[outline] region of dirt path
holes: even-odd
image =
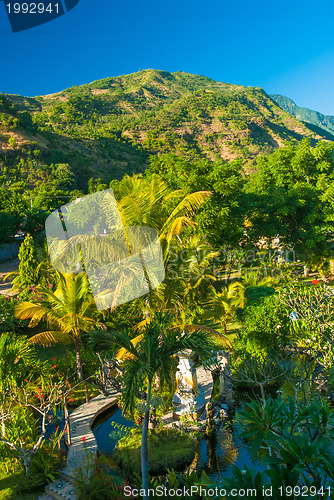
[[[19,266],[19,260],[17,257],[17,259],[4,262],[0,263],[0,294],[12,295],[12,293],[10,292],[12,284],[12,279],[4,281],[3,280],[4,276],[8,273],[10,272],[17,271]]]

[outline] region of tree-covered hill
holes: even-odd
[[[108,183],[113,179],[121,179],[126,172],[130,174],[144,171],[149,164],[149,155],[174,154],[188,159],[201,158],[211,161],[241,158],[245,171],[252,171],[258,155],[270,153],[290,140],[308,137],[314,140],[326,138],[321,130],[311,129],[284,111],[260,88],[245,87],[218,82],[205,77],[181,72],[172,73],[154,70],[145,70],[133,74],[108,78],[80,86],[74,86],[59,93],[32,98],[14,95],[2,95],[0,142],[1,153],[2,181],[20,189],[22,183],[27,183],[32,188],[47,177],[55,180],[55,186],[61,187],[57,181],[57,168],[61,165],[60,171],[67,170],[67,187],[86,189],[89,177],[98,177]]]
[[[329,115],[324,115],[316,111],[303,107],[297,106],[293,100],[287,97],[280,95],[275,94],[270,96],[281,108],[297,118],[297,119],[320,128],[324,130],[322,131],[316,128],[317,133],[323,133],[323,131],[328,131],[331,135],[329,138],[330,140],[334,140],[334,117]]]

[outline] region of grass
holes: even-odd
[[[174,468],[176,471],[181,470],[192,462],[196,449],[196,441],[187,434],[175,429],[166,429],[149,431],[148,446],[148,454],[150,470],[151,475],[165,474],[168,469]],[[140,455],[141,445],[141,429],[136,429],[120,440],[112,456],[127,477],[130,478],[136,473],[140,473],[141,459]]]
[[[24,483],[26,479],[23,469],[21,465],[17,460],[8,459],[2,461],[0,465],[0,500],[36,500],[44,491],[44,487],[40,487],[36,489],[30,491],[24,492],[18,492],[17,486],[20,482]]]
[[[69,398],[74,400],[75,401],[70,401],[70,408],[75,407],[86,402],[85,397],[85,389],[83,384],[74,389],[73,391],[70,395]],[[91,399],[96,396],[100,394],[99,390],[91,383],[88,382],[88,387],[89,399]]]

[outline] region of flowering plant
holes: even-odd
[[[8,295],[0,295],[0,334],[9,331],[18,333],[22,333],[23,330],[27,325],[29,321],[27,320],[20,320],[14,317],[14,309],[18,302],[18,298]]]

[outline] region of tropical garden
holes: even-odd
[[[152,157],[147,172],[112,180],[109,186],[92,177],[84,194],[74,191],[69,169],[62,167],[53,177],[54,197],[40,198],[39,207],[29,207],[29,196],[16,203],[15,194],[1,188],[1,215],[13,225],[12,235],[20,228],[25,237],[20,246],[18,271],[11,275],[12,288],[8,295],[0,295],[0,455],[0,498],[38,499],[47,483],[53,483],[66,462],[67,449],[70,444],[69,416],[75,409],[100,394],[117,391],[119,408],[134,427],[121,431],[114,453],[90,457],[78,468],[74,485],[77,498],[129,498],[135,490],[150,499],[150,491],[161,484],[180,498],[187,498],[177,488],[194,486],[191,498],[226,498],[234,487],[242,498],[246,489],[255,489],[262,498],[330,498],[334,486],[333,451],[333,370],[334,338],[332,333],[334,296],[333,279],[334,164],[332,143],[319,142],[312,148],[308,139],[288,145],[258,160],[257,171],[245,177],[240,160],[209,162],[199,158],[189,159],[170,154]],[[79,248],[80,270],[68,273],[53,266],[42,229],[46,216],[56,207],[89,193],[101,192],[112,187],[125,231],[134,226],[152,227],[159,236],[165,271],[163,283],[131,301],[98,310],[82,252]],[[164,416],[173,411],[179,357],[189,351],[195,368],[202,367],[212,381],[212,394],[203,418],[193,410],[169,426]],[[248,449],[249,463],[235,465],[238,446],[228,468],[211,475],[196,460],[200,438],[210,443],[213,462],[219,452],[220,438],[212,448],[215,437],[228,434]],[[69,209],[69,216],[84,228],[89,216],[78,202]],[[106,201],[95,211],[97,229],[100,215],[110,209]],[[222,353],[229,362],[223,372],[217,361]],[[226,386],[233,390],[233,398],[227,398]],[[56,195],[62,181],[62,194]]]

